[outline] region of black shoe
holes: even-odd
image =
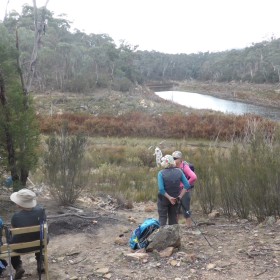
[[[21,279],[23,275],[25,272],[25,271],[22,266],[19,266],[16,268],[15,279]]]

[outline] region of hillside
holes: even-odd
[[[61,114],[66,112],[77,113],[88,113],[96,116],[101,114],[118,115],[124,114],[128,112],[135,111],[147,112],[153,114],[160,114],[164,112],[178,112],[179,110],[186,113],[192,111],[191,109],[163,100],[157,96],[151,91],[142,87],[138,87],[128,92],[121,92],[104,89],[100,89],[95,91],[90,94],[60,93],[56,92],[39,94],[35,94],[34,97],[36,108],[39,113],[44,115],[57,114]]]
[[[128,112],[135,111],[145,112],[156,115],[166,112],[182,112],[187,114],[195,110],[161,99],[150,90],[144,87],[138,86],[128,92],[121,92],[105,89],[100,89],[88,94],[81,94],[52,92],[37,94],[34,95],[35,102],[38,113],[45,115],[60,114],[67,112],[77,113],[78,112],[87,113],[95,115],[106,114],[120,115]],[[190,91],[204,94],[208,94],[216,97],[231,100],[246,102],[258,105],[280,107],[280,88],[276,85],[261,85],[242,83],[244,84],[228,83],[218,83],[210,82],[206,83],[194,81],[186,81],[183,83],[176,83],[174,90]],[[200,111],[204,112],[205,110]]]

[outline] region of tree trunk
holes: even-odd
[[[20,180],[21,186],[25,187],[26,186],[27,178],[28,180],[29,171],[23,168],[22,167],[20,174]]]
[[[17,61],[18,72],[20,77],[23,94],[25,96],[24,101],[24,105],[26,111],[29,106],[28,99],[28,95],[30,91],[34,76],[35,72],[35,67],[37,59],[41,38],[44,33],[45,27],[45,13],[47,4],[49,0],[46,1],[41,17],[40,21],[38,21],[38,13],[37,9],[36,0],[33,0],[34,16],[34,28],[35,26],[34,35],[34,42],[33,49],[30,61],[29,74],[28,72],[26,83],[24,81],[18,54]],[[9,134],[8,129],[6,133],[7,142],[8,158],[11,169],[11,174],[14,184],[14,190],[22,186],[26,186],[26,184],[29,172],[28,168],[25,167],[24,163],[22,163],[22,166],[19,171],[16,168],[15,156],[15,152],[13,146],[13,142]],[[18,30],[16,30],[16,47],[19,52],[19,43]],[[22,151],[26,151],[25,144],[21,148]],[[20,172],[20,176],[19,177],[18,172]]]
[[[4,129],[6,140],[6,145],[8,157],[8,163],[11,173],[12,179],[15,185],[18,185],[19,177],[16,166],[15,153],[12,136],[10,132],[9,127],[10,120],[9,115],[7,111],[7,102],[5,90],[5,85],[3,75],[1,69],[0,70],[0,101],[3,109],[5,121]]]
[[[47,5],[49,1],[50,0],[46,0],[46,2],[43,8],[40,20],[38,22],[38,12],[36,2],[36,0],[33,0],[34,16],[34,42],[33,49],[30,61],[29,70],[29,72],[27,78],[27,87],[25,92],[27,95],[30,91],[34,77],[35,73],[35,68],[37,60],[39,47],[41,42],[41,38],[44,34],[45,26],[45,14]]]

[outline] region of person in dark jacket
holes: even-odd
[[[43,208],[37,205],[36,194],[32,191],[25,188],[11,194],[10,199],[19,207],[20,211],[14,214],[11,219],[11,226],[14,228],[26,227],[30,226],[39,225],[42,220],[46,221],[46,216],[45,212]],[[11,263],[13,267],[16,271],[15,275],[15,279],[21,279],[25,271],[22,266],[21,256],[12,256],[11,259]],[[36,240],[40,238],[40,233],[32,233],[17,235],[12,238],[11,243],[27,242]],[[38,273],[43,273],[45,272],[43,264],[43,255],[40,262],[40,254],[38,251],[35,256],[37,263],[37,269]],[[24,252],[24,249],[20,250]]]
[[[159,222],[161,226],[166,225],[168,219],[168,225],[178,224],[177,213],[177,199],[181,199],[186,192],[186,190],[191,188],[191,187],[187,179],[181,169],[177,168],[174,160],[171,155],[165,155],[161,160],[161,165],[164,169],[158,172],[158,186],[159,190],[157,203],[159,218]],[[184,186],[182,190],[180,187],[180,182],[182,182]]]

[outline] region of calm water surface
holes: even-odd
[[[169,100],[174,102],[191,108],[198,109],[208,109],[225,113],[230,114],[238,115],[249,114],[254,114],[258,115],[275,120],[280,121],[280,108],[273,108],[254,105],[249,104],[245,103],[226,100],[206,95],[195,93],[190,92],[172,91],[163,91],[161,92],[155,92],[158,96],[166,100]]]

